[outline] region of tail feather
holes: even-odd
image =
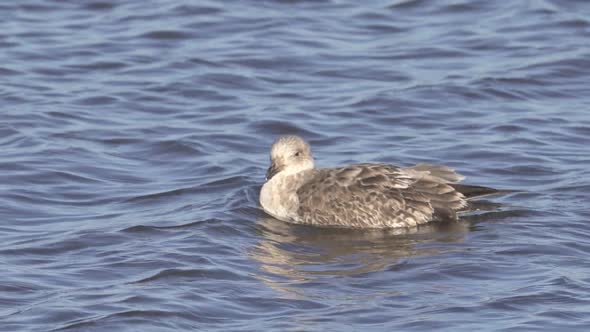
[[[448,184],[456,190],[465,196],[466,199],[471,199],[486,196],[506,193],[511,192],[506,190],[500,190],[488,187],[470,185],[456,184]]]

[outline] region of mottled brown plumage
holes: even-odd
[[[420,164],[413,167],[404,168],[383,164],[359,164],[339,168],[321,169],[314,168],[312,155],[308,145],[303,139],[295,136],[288,136],[277,139],[271,150],[271,165],[268,178],[261,191],[260,202],[265,211],[279,219],[290,222],[323,226],[334,226],[358,228],[379,228],[412,227],[435,220],[456,220],[456,212],[467,207],[466,197],[456,188],[460,185],[463,189],[474,188],[488,189],[488,195],[493,189],[454,184],[464,178],[448,167]]]

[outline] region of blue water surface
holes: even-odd
[[[0,2],[0,331],[480,331],[586,331],[590,326],[590,2],[582,0],[477,1],[459,0],[190,1],[172,0],[100,0],[92,1],[25,0]],[[359,162],[385,162],[403,166],[423,162],[450,165],[466,176],[466,183],[516,190],[508,195],[486,198],[483,209],[452,224],[386,231],[324,229],[286,224],[267,216],[258,206],[258,192],[264,180],[270,143],[281,134],[299,134],[311,142],[319,167]]]

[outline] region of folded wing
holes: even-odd
[[[409,168],[403,168],[382,164],[360,164],[341,168],[316,170],[297,192],[299,203],[298,214],[300,223],[322,225],[342,225],[361,228],[407,227],[414,226],[438,219],[456,219],[455,212],[466,206],[465,198],[451,184],[464,178],[447,167],[422,164]]]

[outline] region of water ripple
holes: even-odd
[[[397,0],[368,2],[287,0],[180,3],[176,1],[24,1],[0,3],[0,61],[2,116],[0,120],[0,254],[4,260],[0,278],[0,317],[4,331],[153,330],[433,330],[582,330],[590,324],[587,314],[590,264],[585,263],[590,250],[587,201],[590,190],[588,163],[590,88],[589,3],[583,0],[511,2]],[[504,195],[482,200],[457,223],[379,232],[313,228],[282,223],[266,215],[258,206],[258,196],[268,162],[268,148],[277,135],[299,134],[311,141],[318,167],[370,161],[409,165],[419,162],[452,165],[472,183],[512,190]]]

